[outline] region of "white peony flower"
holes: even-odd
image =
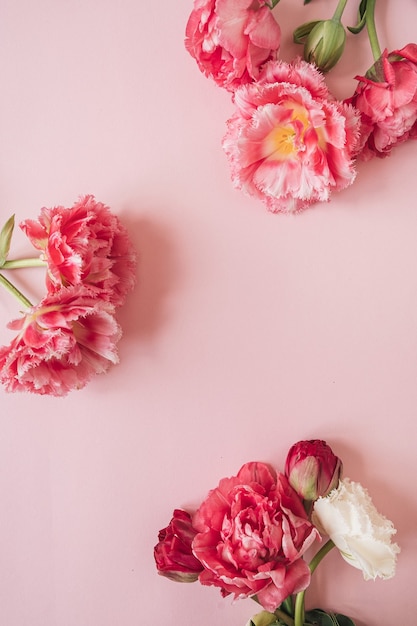
[[[385,579],[391,578],[395,573],[396,557],[400,550],[399,546],[391,541],[392,537],[396,532],[392,522],[379,513],[376,509],[366,489],[357,483],[346,478],[340,481],[338,488],[334,490],[326,497],[321,497],[315,502],[312,518],[313,523],[317,526],[320,532],[327,534],[340,551],[343,558],[351,565],[362,570],[365,580],[374,579],[378,577]]]

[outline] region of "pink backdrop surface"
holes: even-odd
[[[229,95],[204,78],[184,49],[182,37],[192,1],[146,3],[135,0],[2,0],[0,8],[0,61],[2,84],[0,127],[0,201],[2,222],[14,212],[17,220],[36,217],[41,206],[71,205],[80,194],[91,193],[111,207],[128,227],[140,256],[137,287],[118,316],[125,333],[120,344],[120,364],[64,399],[5,393],[1,388],[0,489],[0,625],[5,626],[52,626],[217,625],[243,626],[258,607],[250,600],[221,599],[218,589],[175,584],[157,575],[152,556],[158,530],[167,524],[175,507],[195,507],[222,476],[233,475],[246,460],[261,460],[282,468],[288,447],[299,439],[324,438],[344,461],[345,474],[367,486],[378,508],[394,522],[401,551],[395,579],[368,583],[335,552],[326,557],[308,594],[308,604],[334,608],[355,618],[359,626],[415,623],[416,602],[415,585],[417,498],[416,487],[417,259],[416,142],[405,143],[388,159],[359,164],[355,185],[297,216],[275,215],[231,187],[227,162],[220,145],[232,107]],[[417,3],[413,0],[378,2],[378,26],[382,44],[393,50],[417,39]],[[349,97],[354,87],[353,74],[365,72],[372,60],[365,37],[349,37],[345,57],[328,81],[338,98]],[[311,17],[329,17],[328,1],[316,0],[306,7],[300,2],[283,0],[274,11],[284,30],[284,59],[300,51],[290,44],[292,28]],[[0,341],[7,344],[12,336],[5,323],[18,314],[19,305],[4,291],[0,299]],[[19,284],[33,299],[41,295],[41,269],[18,275]],[[26,255],[31,249],[21,233],[16,233],[12,251]],[[351,2],[346,15],[354,23],[357,3]]]

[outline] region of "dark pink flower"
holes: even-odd
[[[278,61],[268,63],[262,71],[260,78],[257,82],[239,87],[234,94],[236,112],[228,122],[228,129],[223,141],[223,146],[230,163],[232,180],[235,186],[244,190],[247,194],[260,199],[274,212],[297,212],[318,201],[327,201],[332,191],[342,190],[353,182],[356,174],[352,156],[356,149],[359,126],[359,116],[352,106],[335,101],[327,89],[323,75],[312,65],[300,59],[290,64]]]
[[[194,7],[187,24],[185,44],[186,48],[196,61],[201,71],[207,76],[211,77],[219,85],[233,92],[237,86],[258,79],[260,67],[267,61],[275,57],[280,45],[280,29],[269,8],[261,0],[195,0]]]
[[[193,542],[193,552],[205,568],[198,578],[202,584],[220,587],[223,595],[233,594],[237,599],[256,595],[258,600],[267,611],[274,611],[288,595],[299,592],[307,587],[310,581],[310,571],[307,564],[301,557],[316,539],[320,539],[317,529],[308,520],[301,501],[284,476],[263,463],[252,462],[244,465],[236,476],[222,479],[217,488],[211,491],[193,518],[193,526],[198,532]]]
[[[121,335],[121,331],[114,317],[114,306],[105,300],[100,299],[86,287],[76,286],[62,289],[45,297],[38,305],[31,308],[21,318],[10,323],[8,327],[19,332],[8,347],[0,347],[0,380],[8,391],[28,391],[33,393],[60,396],[66,395],[70,390],[82,388],[96,374],[105,372],[111,364],[118,362],[116,344]]]
[[[343,467],[341,460],[334,454],[331,448],[325,441],[319,440],[299,441],[291,447],[288,453],[285,466],[285,473],[291,485],[301,498],[312,501],[325,496],[338,486]]]
[[[382,157],[390,155],[392,148],[408,139],[417,139],[417,44],[408,44],[403,48],[389,53],[385,50],[380,58],[368,72],[365,76],[356,76],[359,83],[353,96],[347,101],[354,105],[361,113],[361,143],[358,150],[362,159],[367,160],[375,156]]]
[[[127,293],[133,288],[135,280],[136,256],[125,228],[107,206],[95,200],[92,195],[83,196],[72,208],[58,206],[51,209],[43,208],[37,221],[28,219],[21,223],[21,227],[36,248],[42,251],[48,265],[47,285],[50,292],[58,290],[63,286],[69,286],[84,283],[100,293],[100,298],[105,298],[117,306],[123,304]]]
[[[172,580],[179,582],[193,582],[197,580],[199,574],[203,568],[201,564],[193,554],[191,545],[196,533],[192,526],[192,522],[190,514],[182,510],[175,509],[171,520],[168,526],[159,532],[158,543],[154,549],[154,556],[158,571],[158,573]]]

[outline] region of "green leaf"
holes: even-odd
[[[294,43],[300,44],[304,44],[308,36],[312,30],[318,23],[322,22],[322,20],[316,20],[314,21],[306,22],[295,29],[293,33],[293,39]]]
[[[9,252],[11,240],[14,228],[15,217],[13,214],[6,222],[2,229],[0,233],[0,267],[3,266],[7,258]]]
[[[312,626],[355,626],[354,622],[348,617],[344,615],[336,613],[327,613],[320,609],[315,609],[310,611],[306,612],[305,617],[307,621],[306,623]]]
[[[276,7],[280,0],[265,0],[265,5],[271,10],[272,10]]]
[[[358,23],[353,27],[347,27],[349,31],[353,33],[354,34],[358,34],[364,28],[366,21],[366,16],[367,4],[368,0],[361,0],[358,11]]]
[[[336,616],[338,620],[339,626],[355,626],[355,623],[348,617],[344,615],[340,614],[336,614]]]

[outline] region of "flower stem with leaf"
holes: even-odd
[[[296,596],[294,616],[294,626],[303,626],[304,624],[305,611],[304,602],[305,594],[305,590],[300,592]],[[313,573],[321,561],[329,552],[335,545],[332,540],[329,539],[321,548],[313,558],[310,563],[309,566],[311,574]]]
[[[48,264],[40,257],[20,259],[11,260],[7,260],[8,256],[15,223],[15,217],[13,214],[6,222],[0,232],[0,269],[7,269],[7,270],[24,268],[29,267],[44,267]],[[32,306],[32,304],[20,290],[15,287],[3,274],[0,274],[0,283],[27,308]]]

